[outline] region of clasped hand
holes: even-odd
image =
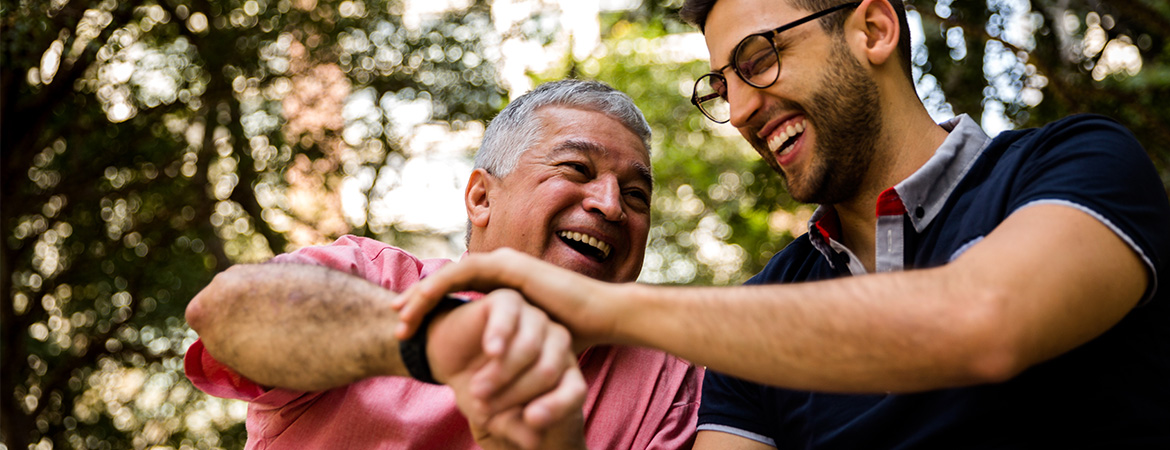
[[[554,322],[541,310],[528,304],[515,290],[502,289],[491,292],[482,299],[452,310],[434,321],[428,332],[427,356],[436,379],[452,387],[455,392],[458,408],[467,418],[477,442],[486,448],[504,448],[516,446],[523,448],[583,447],[581,410],[586,387],[572,348],[572,337],[564,327]]]

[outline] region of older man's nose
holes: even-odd
[[[615,178],[611,176],[598,178],[588,185],[588,191],[584,203],[586,210],[599,213],[607,220],[612,221],[620,221],[625,219],[625,214],[622,203],[620,186]]]

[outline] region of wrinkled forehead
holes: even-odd
[[[541,141],[547,142],[573,138],[626,144],[628,138],[638,144],[632,146],[647,162],[649,158],[649,144],[623,121],[621,117],[584,106],[548,105],[537,110],[535,116],[540,123],[539,130]]]

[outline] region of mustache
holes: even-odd
[[[760,130],[771,120],[778,115],[784,112],[789,112],[796,111],[809,118],[809,114],[802,105],[794,101],[786,99],[774,98],[774,101],[771,102],[762,109],[756,112],[750,120],[746,128],[750,129],[752,138],[764,142],[757,135]]]

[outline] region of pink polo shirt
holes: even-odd
[[[303,392],[278,389],[267,390],[213,359],[200,341],[195,342],[184,357],[186,374],[196,387],[214,396],[249,401],[246,449],[477,449],[463,415],[457,410],[452,390],[402,377],[379,377],[366,379],[347,386],[320,392]],[[689,448],[693,443],[703,370],[675,357],[655,350],[616,346],[596,346],[579,355],[579,363],[589,388],[584,404],[585,438],[590,449],[664,449]],[[371,239],[346,235],[330,245],[306,248],[274,258],[272,262],[316,264],[351,273],[398,292],[451,261],[442,259],[420,260],[402,250]]]

